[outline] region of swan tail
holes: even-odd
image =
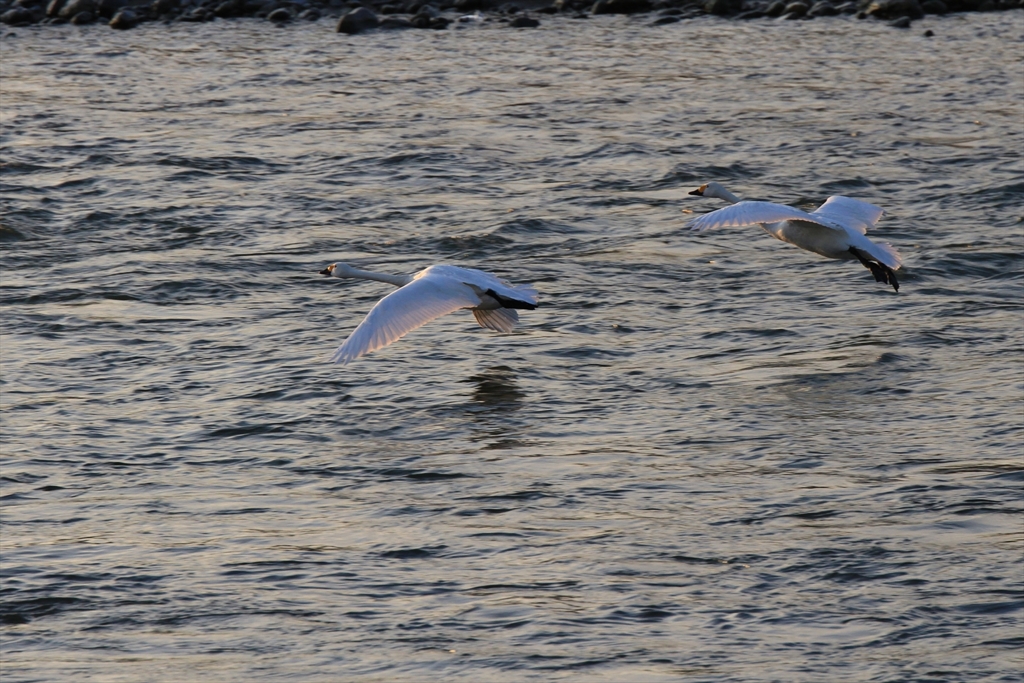
[[[522,300],[501,295],[495,292],[494,289],[488,289],[485,293],[497,301],[503,308],[533,310],[537,308],[535,294],[531,295],[529,291],[525,289],[514,290],[523,295],[525,299],[533,299],[532,301],[528,300]]]
[[[902,265],[903,259],[897,250],[888,243],[878,242],[871,242],[871,248],[863,250],[879,262],[894,270],[899,269]]]
[[[480,326],[497,332],[508,333],[512,332],[519,319],[518,314],[515,309],[507,308],[488,310],[472,309],[472,312],[477,322]]]

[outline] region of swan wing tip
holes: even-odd
[[[331,356],[327,362],[344,366],[346,365],[357,357],[353,355],[342,346],[337,349]]]

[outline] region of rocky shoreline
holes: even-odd
[[[41,24],[87,24],[103,22],[115,29],[130,29],[144,22],[205,22],[243,17],[261,18],[280,26],[293,22],[316,21],[326,17],[336,20],[338,33],[355,34],[373,30],[423,29],[442,30],[479,22],[501,23],[514,28],[539,27],[543,15],[563,14],[582,19],[598,14],[651,14],[651,25],[667,24],[706,14],[740,20],[765,19],[803,20],[841,14],[887,21],[894,27],[905,28],[926,15],[941,15],[952,12],[979,12],[1024,9],[1024,0],[797,0],[0,0],[0,22],[13,27]]]

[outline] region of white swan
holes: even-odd
[[[535,309],[537,305],[536,290],[528,286],[513,286],[484,271],[445,265],[431,266],[411,276],[382,274],[357,269],[343,263],[333,263],[319,273],[340,278],[357,278],[386,282],[400,287],[379,301],[355,330],[332,355],[331,362],[344,364],[396,341],[411,331],[439,317],[463,308],[470,308],[476,320],[482,327],[501,332],[511,332],[518,321],[517,309]]]
[[[691,224],[691,229],[703,231],[719,227],[735,227],[758,225],[775,238],[829,258],[844,260],[858,260],[871,271],[877,281],[889,284],[898,292],[899,285],[894,271],[900,268],[902,261],[900,254],[889,244],[872,242],[865,233],[875,225],[884,212],[881,208],[862,201],[842,196],[831,196],[815,211],[808,213],[793,207],[763,201],[742,201],[718,183],[712,182],[703,185],[688,194],[722,199],[733,205],[697,217]]]

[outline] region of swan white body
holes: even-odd
[[[888,244],[872,242],[866,235],[868,229],[873,228],[884,212],[881,208],[866,202],[842,196],[830,196],[823,205],[809,213],[790,206],[760,201],[742,201],[718,183],[707,183],[689,194],[723,199],[733,205],[698,217],[690,224],[692,229],[702,231],[720,227],[736,227],[758,225],[775,238],[828,258],[843,260],[858,260],[873,273],[877,281],[891,284],[897,292],[899,287],[894,271],[900,268],[902,259],[898,252]]]
[[[377,280],[400,287],[379,301],[360,324],[330,358],[332,362],[345,364],[361,356],[391,344],[410,332],[439,317],[463,308],[470,308],[476,320],[482,327],[501,332],[511,332],[518,321],[517,309],[535,309],[537,291],[527,286],[514,286],[487,272],[447,265],[433,265],[411,276],[392,275],[360,270],[342,263],[336,263],[319,272],[332,277]]]

